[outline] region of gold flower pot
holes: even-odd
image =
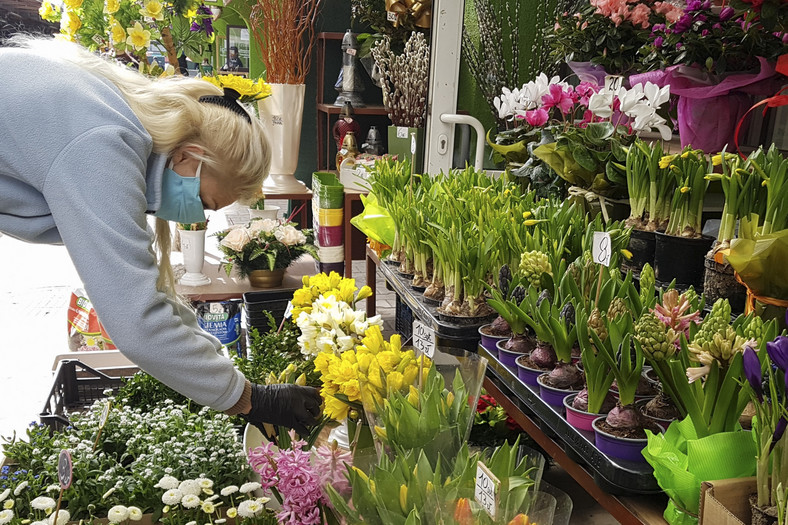
[[[277,269],[275,270],[254,270],[250,272],[249,277],[250,284],[254,287],[259,288],[273,288],[281,286],[285,273],[285,269]]]

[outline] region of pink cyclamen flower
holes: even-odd
[[[591,82],[583,81],[575,88],[575,92],[577,96],[577,100],[584,106],[588,106],[589,97],[595,93],[599,92],[599,86]]]
[[[556,84],[549,85],[549,93],[542,96],[542,101],[545,109],[549,109],[553,107],[558,107],[562,114],[569,113],[574,105],[571,94],[571,93],[565,90],[563,86]]]
[[[525,119],[528,124],[534,127],[541,127],[547,122],[549,118],[548,111],[543,108],[539,108],[534,110],[527,110],[525,113]]]

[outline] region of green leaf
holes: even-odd
[[[571,146],[571,151],[575,161],[584,169],[590,171],[595,171],[597,167],[597,163],[587,148],[581,144],[573,144]]]

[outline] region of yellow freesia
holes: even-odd
[[[109,14],[113,14],[117,12],[119,10],[120,6],[120,0],[106,0],[105,8],[104,11]]]
[[[72,36],[82,27],[82,23],[79,17],[76,13],[72,11],[68,11],[65,16],[61,19],[61,30],[68,35]]]
[[[144,29],[140,22],[136,22],[133,27],[127,29],[128,37],[126,41],[126,45],[133,47],[136,51],[146,48],[150,45],[151,31]]]
[[[140,14],[146,17],[151,18],[155,20],[164,20],[164,12],[162,3],[158,0],[149,0],[144,3],[144,7],[140,10]]]
[[[667,169],[670,164],[676,157],[676,155],[666,155],[661,158],[659,162],[659,167],[662,169]]]
[[[82,6],[83,2],[83,0],[64,0],[64,4],[69,10],[73,10],[78,9]]]

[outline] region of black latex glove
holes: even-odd
[[[251,411],[244,417],[253,424],[266,423],[294,429],[300,436],[307,436],[309,432],[307,427],[316,424],[321,414],[321,407],[322,399],[317,389],[310,387],[287,384],[280,384],[266,385],[252,384],[251,403]]]

